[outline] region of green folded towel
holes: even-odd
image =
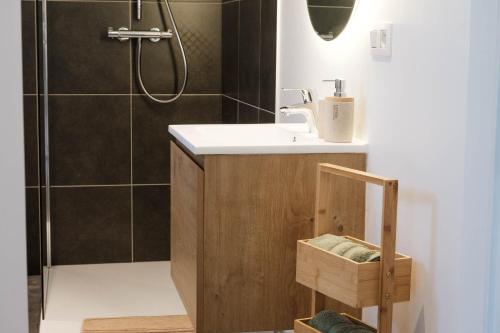
[[[343,257],[347,258],[356,262],[362,263],[365,262],[371,262],[375,261],[380,260],[380,252],[375,250],[371,250],[361,244],[350,249],[346,252],[343,255]]]
[[[372,331],[367,329],[362,326],[356,324],[350,323],[341,323],[343,324],[338,324],[333,326],[328,332],[329,333],[373,333]]]
[[[340,256],[345,256],[346,253],[352,249],[353,249],[359,245],[355,243],[350,241],[346,241],[346,242],[340,244],[331,249],[330,252],[332,252]]]
[[[326,234],[310,240],[309,244],[344,257],[359,263],[380,261],[380,251],[372,250],[363,245],[351,241],[343,237],[330,234]]]
[[[335,325],[346,323],[351,323],[350,320],[343,316],[342,316],[331,310],[324,310],[319,313],[313,318],[311,319],[309,325],[323,333],[328,333],[331,328]]]
[[[351,322],[348,318],[337,313],[331,310],[324,310],[319,313],[313,318],[310,320],[309,325],[319,331],[323,333],[373,333],[373,332],[360,325]]]
[[[317,247],[322,249],[328,251],[342,243],[349,242],[346,238],[330,234],[325,234],[323,235],[310,240],[309,241],[310,244]]]

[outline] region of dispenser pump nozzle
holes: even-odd
[[[346,95],[346,81],[345,79],[337,78],[336,79],[330,80],[323,80],[323,82],[334,82],[335,86],[335,90],[334,95],[336,97],[345,97]]]

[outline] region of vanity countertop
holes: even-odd
[[[368,143],[356,139],[351,143],[333,143],[327,142],[308,132],[305,124],[236,124],[224,125],[217,124],[213,125],[169,125],[169,133],[195,155],[252,154],[303,154],[326,153],[366,153],[368,149]]]

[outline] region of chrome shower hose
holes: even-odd
[[[172,26],[174,33],[178,41],[180,47],[184,68],[184,74],[183,83],[179,92],[173,97],[169,99],[160,99],[155,97],[150,93],[149,93],[144,84],[142,78],[141,62],[142,56],[142,38],[139,38],[137,42],[137,73],[138,79],[142,92],[148,96],[151,100],[158,103],[165,104],[171,103],[175,101],[181,97],[185,90],[187,84],[188,76],[188,68],[185,51],[183,45],[181,38],[179,34],[175,20],[170,7],[169,0],[164,0]]]

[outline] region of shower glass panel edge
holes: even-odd
[[[43,116],[43,128],[41,125],[40,115],[38,124],[40,134],[39,183],[40,223],[41,242],[40,243],[41,276],[42,290],[41,296],[42,314],[42,319],[45,319],[47,299],[48,300],[49,272],[52,265],[51,250],[51,196],[50,189],[51,185],[50,172],[50,145],[49,120],[48,61],[48,17],[47,0],[41,0],[36,7],[36,26],[38,39],[37,43],[38,55],[39,72],[38,89],[39,111]],[[43,165],[46,173],[41,173]],[[45,233],[42,232],[44,225],[45,222]],[[43,186],[42,177],[45,182],[45,186]]]

